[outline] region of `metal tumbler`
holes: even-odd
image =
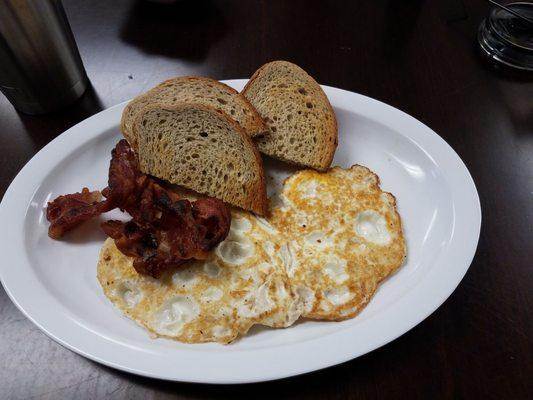
[[[60,0],[0,0],[0,89],[18,111],[29,114],[43,114],[57,110],[73,102],[83,94],[88,84],[88,79],[66,16]]]

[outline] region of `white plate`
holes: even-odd
[[[354,358],[380,347],[408,331],[438,308],[454,290],[466,272],[475,253],[480,230],[481,214],[478,195],[468,169],[448,144],[429,128],[403,112],[365,96],[329,87],[324,88],[337,114],[339,129],[339,144],[333,164],[347,167],[356,163],[368,166],[380,176],[383,189],[396,195],[408,245],[407,263],[382,285],[366,309],[354,319],[342,322],[305,321],[287,329],[254,328],[250,334],[230,345],[207,344],[189,345],[163,339],[150,339],[147,332],[125,317],[104,296],[96,278],[96,261],[104,236],[94,223],[79,229],[66,241],[54,241],[47,236],[46,203],[58,195],[78,191],[84,186],[96,189],[106,187],[110,151],[119,139],[119,121],[125,102],[101,112],[72,127],[41,150],[20,172],[7,191],[0,206],[0,252],[5,260],[0,265],[0,276],[6,292],[21,311],[51,338],[79,354],[106,365],[137,374],[171,380],[210,383],[238,383],[264,381],[296,375],[334,365]],[[278,181],[292,169],[276,163],[269,163],[266,171]],[[226,82],[239,90],[245,85],[245,79]]]

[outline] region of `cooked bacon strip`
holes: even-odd
[[[48,232],[49,236],[57,240],[66,233],[82,223],[91,219],[101,213],[101,208],[100,204],[101,194],[99,191],[91,191],[87,188],[83,188],[81,192],[59,196],[53,201],[48,203],[47,210],[47,218],[51,223]]]
[[[212,198],[200,199],[193,202],[180,198],[177,194],[163,187],[153,178],[141,173],[135,154],[126,140],[121,140],[112,152],[109,172],[108,187],[101,191],[106,200],[100,201],[100,192],[90,192],[85,187],[82,192],[59,197],[48,205],[47,217],[51,224],[48,234],[55,239],[84,221],[117,207],[131,215],[133,220],[126,222],[112,220],[102,223],[102,228],[107,235],[114,239],[117,247],[123,254],[134,258],[133,266],[140,273],[158,277],[167,269],[180,265],[191,259],[206,259],[208,251],[225,239],[229,231],[231,220],[230,212],[222,201]]]
[[[160,277],[163,272],[171,267],[180,265],[190,259],[205,259],[209,251],[224,239],[228,234],[231,221],[231,216],[224,203],[216,199],[201,199],[192,203],[187,200],[179,200],[171,199],[168,192],[156,183],[150,182],[143,192],[145,201],[149,197],[152,202],[146,204],[142,214],[147,218],[135,219],[125,223],[120,221],[107,221],[102,224],[102,228],[107,235],[113,238],[118,249],[123,253],[134,258],[133,266],[139,273]]]
[[[200,246],[208,251],[224,240],[228,234],[231,221],[231,215],[227,207],[222,207],[220,203],[224,204],[220,200],[213,198],[206,198],[204,199],[199,199],[193,203],[193,214],[195,219],[203,228],[205,233],[203,233],[203,241]]]
[[[104,189],[103,193],[107,200],[116,207],[126,211],[133,216],[138,205],[137,202],[139,192],[142,191],[143,183],[150,179],[140,172],[138,162],[135,154],[126,140],[122,139],[112,151],[112,157],[110,163],[108,182],[108,188]]]

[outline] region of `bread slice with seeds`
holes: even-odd
[[[180,103],[172,105],[151,104],[145,107],[138,112],[133,125],[133,131],[137,139],[137,152],[141,171],[159,178],[209,196],[218,198],[228,203],[261,215],[265,215],[267,204],[265,182],[261,158],[250,138],[238,123],[221,111],[204,104]]]
[[[268,133],[255,141],[258,148],[261,152],[273,157],[293,163],[314,168],[318,170],[326,170],[331,164],[337,145],[337,126],[335,114],[327,97],[318,83],[302,69],[298,66],[286,61],[274,61],[264,65],[255,72],[243,90],[242,93],[258,111],[268,127]]]
[[[154,88],[130,101],[123,112],[121,122],[121,129],[125,137],[133,148],[137,148],[136,138],[133,132],[132,127],[136,116],[141,109],[150,104],[158,103],[168,105],[184,102],[198,103],[207,105],[223,111],[237,121],[250,136],[254,137],[266,133],[266,127],[257,112],[246,99],[234,89],[222,83],[212,79],[203,77],[178,77],[163,82]]]

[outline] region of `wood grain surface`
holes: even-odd
[[[63,0],[92,86],[82,99],[61,112],[37,117],[21,115],[0,95],[0,191],[2,195],[20,169],[42,147],[66,129],[94,113],[135,96],[168,77],[193,73],[219,79],[246,78],[265,61],[284,58],[299,64],[321,83],[350,90],[381,100],[414,116],[440,134],[458,153],[471,171],[480,195],[483,212],[482,230],[477,254],[464,280],[442,307],[410,332],[380,349],[343,365],[282,381],[242,386],[214,386],[172,383],[138,377],[104,367],[75,354],[50,340],[20,313],[0,289],[0,399],[206,399],[239,398],[312,399],[533,399],[533,76],[492,67],[479,56],[475,44],[478,25],[489,9],[483,0],[331,1],[236,1],[182,0],[171,6],[139,1],[101,1]]]

